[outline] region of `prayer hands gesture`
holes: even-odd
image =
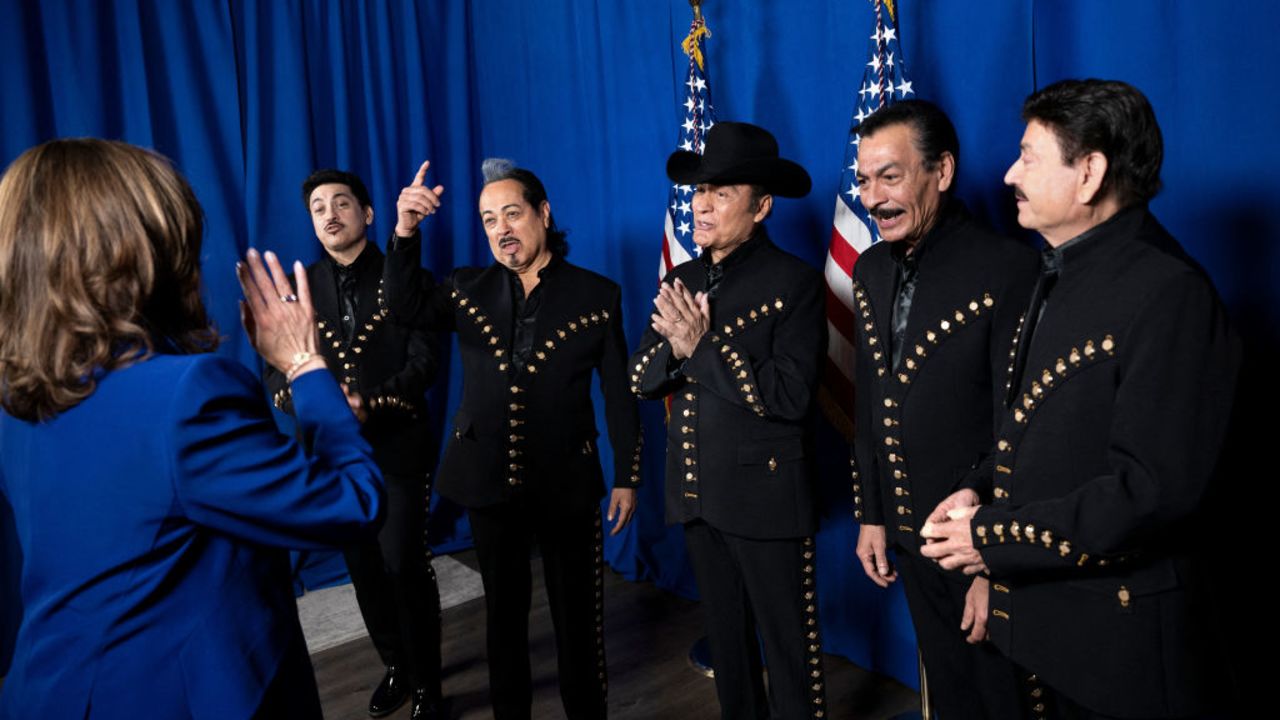
[[[709,299],[706,292],[690,293],[678,277],[673,284],[662,283],[655,304],[657,312],[652,315],[652,327],[670,343],[674,357],[685,360],[692,355],[702,337],[710,327]]]

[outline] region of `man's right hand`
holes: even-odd
[[[368,411],[362,396],[357,392],[351,389],[347,384],[343,383],[341,388],[351,410],[358,421],[362,424],[366,422],[368,418]]]
[[[398,237],[411,237],[423,219],[428,215],[435,213],[441,205],[440,197],[444,191],[442,184],[429,189],[425,185],[425,175],[430,165],[430,161],[425,161],[420,167],[411,184],[403,189],[397,203],[397,221],[395,233]]]
[[[860,561],[865,573],[874,583],[883,588],[887,588],[897,577],[896,571],[889,562],[886,552],[887,538],[885,526],[881,525],[864,525],[860,526],[856,549],[856,554]]]
[[[989,638],[987,624],[988,618],[990,582],[986,577],[979,576],[974,578],[970,588],[966,594],[965,602],[960,629],[967,633],[966,640],[969,644],[977,644]]]

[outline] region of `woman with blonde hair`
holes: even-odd
[[[0,718],[182,718],[320,717],[319,703],[290,585],[286,548],[328,547],[368,533],[381,508],[382,481],[342,393],[318,356],[306,276],[298,271],[296,298],[278,261],[268,253],[266,267],[254,251],[237,269],[245,295],[241,313],[255,349],[290,378],[300,428],[314,440],[312,456],[276,428],[255,375],[237,362],[211,354],[219,340],[200,299],[201,210],[187,182],[159,155],[118,141],[55,140],[24,152],[0,178],[0,490],[12,506],[23,559],[21,590],[23,612],[12,667],[0,693]]]

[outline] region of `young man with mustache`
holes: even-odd
[[[436,717],[441,693],[439,591],[424,540],[435,444],[429,436],[424,394],[436,375],[437,361],[427,334],[389,322],[381,279],[384,256],[366,234],[375,214],[366,187],[357,175],[339,170],[319,170],[305,179],[301,191],[325,257],[307,268],[323,355],[329,368],[340,381],[385,478],[388,498],[386,515],[376,541],[345,549],[344,555],[366,627],[387,671],[368,702],[371,717],[388,716],[412,696],[412,718]],[[268,366],[263,377],[277,408],[292,414],[292,404],[285,375]]]
[[[1033,93],[1022,106],[1026,127],[1018,157],[1004,178],[1018,199],[1018,222],[1045,237],[1041,273],[1017,341],[1012,376],[993,453],[972,475],[964,488],[938,505],[922,533],[930,542],[921,551],[945,568],[991,576],[989,633],[994,644],[1046,686],[1035,708],[1041,716],[1060,718],[1124,718],[1222,717],[1232,694],[1211,589],[1219,543],[1205,542],[1208,497],[1227,431],[1241,351],[1211,280],[1147,209],[1159,188],[1164,145],[1154,111],[1142,93],[1121,81],[1066,80]]]
[[[901,574],[934,706],[944,718],[1017,717],[1022,711],[1022,700],[1013,667],[985,640],[987,580],[943,572],[921,556],[919,530],[924,518],[993,444],[994,426],[1005,385],[1011,340],[1035,277],[1036,256],[1033,250],[981,227],[953,194],[960,152],[956,131],[942,109],[925,100],[906,100],[878,110],[860,125],[857,176],[860,198],[883,238],[862,254],[854,268],[856,384],[853,480],[856,519],[861,523],[856,553],[868,578],[885,588]],[[896,549],[896,570],[886,550]]]

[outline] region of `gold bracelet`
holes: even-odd
[[[301,367],[312,359],[319,356],[309,352],[303,351],[294,354],[291,359],[292,363],[285,373],[287,381],[291,383],[296,379],[297,372]]]

